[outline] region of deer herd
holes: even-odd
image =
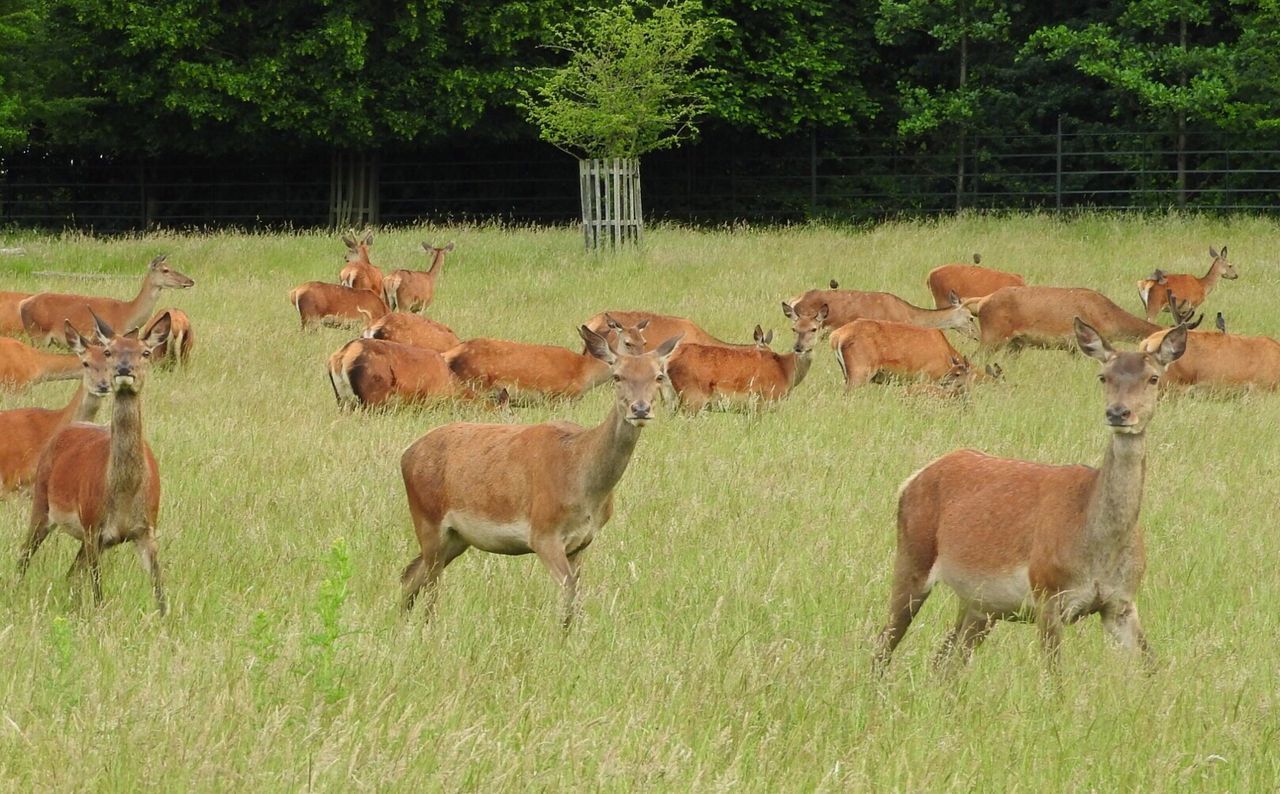
[[[1170,386],[1273,388],[1280,384],[1280,341],[1229,333],[1219,312],[1216,331],[1200,331],[1192,317],[1221,280],[1238,277],[1225,249],[1212,250],[1206,276],[1156,272],[1138,281],[1141,317],[1090,288],[1030,285],[1019,275],[961,262],[935,268],[925,280],[935,306],[918,307],[891,293],[840,289],[836,281],[781,302],[795,340],[782,354],[769,347],[774,335],[757,325],[749,343],[724,342],[686,318],[635,310],[602,311],[577,327],[582,349],[485,337],[464,338],[428,316],[452,245],[423,245],[427,267],[383,272],[369,259],[374,234],[343,236],[347,253],[336,282],[308,281],[288,294],[303,327],[358,325],[362,332],[328,357],[328,382],[340,407],[353,409],[461,399],[501,407],[518,394],[572,399],[608,383],[614,395],[606,417],[592,428],[564,421],[531,424],[456,422],[435,428],[408,446],[399,462],[418,550],[401,573],[402,606],[434,602],[441,571],[471,546],[495,554],[536,554],[562,589],[564,625],[575,616],[581,555],[613,513],[613,491],[627,469],[641,432],[664,402],[692,416],[714,405],[781,401],[807,379],[820,338],[827,335],[847,391],[875,382],[909,380],[908,393],[962,399],[979,384],[1004,378],[998,363],[979,368],[948,339],[947,330],[975,341],[983,353],[1027,347],[1076,348],[1099,362],[1106,438],[1101,466],[1051,465],[957,449],[912,473],[900,490],[888,622],[879,637],[875,659],[885,665],[936,582],[945,582],[959,597],[960,613],[937,658],[940,666],[964,661],[1000,619],[1035,620],[1048,658],[1056,658],[1064,625],[1095,612],[1119,646],[1149,654],[1135,603],[1145,563],[1139,518],[1146,458],[1145,434],[1161,390]],[[135,545],[161,613],[167,609],[155,540],[162,477],[142,426],[141,395],[152,364],[187,365],[195,338],[189,317],[178,309],[155,310],[162,291],[194,286],[161,255],[148,263],[138,294],[130,300],[73,294],[0,292],[0,388],[17,389],[48,381],[78,380],[63,408],[0,410],[0,489],[30,488],[32,509],[18,564],[21,572],[54,527],[81,542],[69,577],[89,577],[94,601],[101,600],[99,561],[104,550],[127,541]],[[109,397],[109,423],[93,424]],[[1132,353],[1112,348],[1120,340],[1138,345]],[[41,349],[64,344],[69,353]]]

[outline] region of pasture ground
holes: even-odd
[[[846,396],[825,342],[807,380],[787,402],[765,411],[662,417],[647,428],[616,496],[617,512],[586,557],[582,617],[567,636],[558,629],[556,588],[536,558],[465,554],[444,575],[436,619],[404,618],[396,607],[399,571],[415,552],[398,470],[399,452],[428,429],[451,420],[597,422],[608,408],[607,388],[574,403],[542,403],[498,413],[466,405],[363,415],[336,411],[323,361],[353,333],[330,329],[303,335],[285,295],[301,280],[335,280],[344,250],[334,234],[222,234],[114,239],[9,235],[29,255],[3,260],[2,289],[133,293],[146,261],[161,251],[198,286],[163,300],[191,314],[198,337],[193,367],[152,376],[145,391],[144,426],[163,470],[160,544],[173,612],[159,620],[134,552],[120,548],[105,556],[103,607],[76,608],[63,577],[76,545],[62,534],[47,543],[20,584],[12,566],[30,507],[25,494],[0,501],[5,553],[0,600],[0,784],[4,789],[221,790],[657,789],[662,790],[1275,790],[1280,783],[1279,540],[1280,395],[1186,395],[1163,400],[1152,425],[1145,511],[1149,565],[1139,605],[1160,666],[1150,678],[1104,644],[1096,617],[1068,630],[1058,682],[1044,674],[1033,627],[1001,623],[968,669],[950,681],[932,676],[928,662],[955,615],[952,595],[936,590],[882,681],[870,675],[870,644],[886,616],[897,485],[917,467],[957,446],[1051,462],[1099,462],[1106,437],[1094,361],[1047,350],[1000,357],[1009,383],[979,390],[965,405],[902,397],[901,386],[872,386]],[[692,317],[723,338],[746,341],[755,322],[776,329],[778,350],[791,342],[778,301],[837,277],[844,287],[891,290],[923,305],[927,270],[981,251],[986,265],[1023,272],[1031,283],[1094,286],[1136,311],[1135,280],[1155,268],[1203,273],[1209,245],[1228,244],[1241,279],[1221,285],[1206,308],[1225,312],[1232,331],[1280,336],[1280,226],[1264,219],[1032,217],[890,224],[865,231],[811,228],[709,232],[656,228],[641,253],[589,258],[574,230],[410,229],[378,233],[372,259],[385,268],[423,265],[419,240],[456,240],[432,314],[465,337],[485,335],[576,346],[575,324],[604,308],[647,308]],[[73,386],[52,383],[0,399],[5,407],[63,404]],[[43,270],[122,274],[121,279],[87,280],[32,275]]]

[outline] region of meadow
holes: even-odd
[[[19,583],[12,570],[30,507],[26,493],[0,499],[0,654],[0,786],[6,790],[594,790],[1275,790],[1280,784],[1280,682],[1279,394],[1169,394],[1151,423],[1144,511],[1149,565],[1138,603],[1159,663],[1151,675],[1105,644],[1096,616],[1067,630],[1059,675],[1047,674],[1032,626],[1000,623],[966,670],[946,679],[928,663],[954,617],[954,597],[938,587],[882,678],[871,674],[871,644],[887,615],[897,485],[919,466],[958,446],[1049,462],[1099,462],[1107,438],[1096,361],[1057,350],[975,357],[1003,364],[1007,383],[978,387],[967,402],[904,396],[900,385],[870,386],[846,395],[825,341],[805,382],[779,406],[684,416],[665,411],[647,427],[616,495],[616,514],[586,554],[579,621],[560,631],[557,588],[536,558],[466,553],[444,574],[435,618],[398,611],[398,573],[416,552],[397,463],[403,448],[448,420],[598,423],[612,399],[606,386],[575,402],[543,401],[502,410],[467,403],[385,412],[339,412],[323,364],[353,331],[301,332],[286,293],[304,279],[336,280],[344,248],[335,235],[226,233],[105,239],[7,233],[28,255],[0,260],[0,289],[89,291],[132,296],[148,259],[159,252],[198,283],[161,301],[189,312],[198,338],[189,368],[151,374],[143,396],[145,432],[160,462],[164,489],[158,535],[172,613],[158,618],[135,553],[124,547],[104,556],[104,605],[78,607],[64,578],[77,544],[56,534]],[[756,322],[774,330],[777,351],[792,340],[778,302],[836,277],[845,288],[890,290],[924,306],[929,269],[982,252],[984,265],[1023,273],[1029,283],[1092,286],[1137,312],[1135,280],[1153,270],[1204,273],[1208,246],[1228,244],[1241,278],[1220,285],[1205,308],[1224,312],[1232,332],[1280,335],[1280,226],[1270,219],[1171,217],[974,217],[853,229],[651,229],[640,251],[589,257],[574,229],[410,228],[378,232],[371,259],[383,268],[424,266],[419,241],[456,241],[430,314],[464,336],[491,336],[580,347],[575,326],[600,310],[642,308],[690,317],[724,340],[747,341]],[[0,407],[64,404],[74,386],[60,382],[0,396]],[[43,271],[112,275],[101,279],[35,275]]]

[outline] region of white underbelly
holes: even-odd
[[[73,511],[60,510],[50,505],[49,512],[49,519],[51,524],[60,528],[65,532],[78,540],[83,540],[84,532],[78,513]]]
[[[1032,606],[1032,597],[1027,566],[1023,566],[1007,571],[994,574],[987,572],[971,572],[954,565],[949,566],[940,559],[931,573],[931,579],[943,581],[957,593],[961,600],[975,609],[990,614],[1006,614],[1025,611]]]
[[[493,553],[508,554],[522,554],[531,552],[530,541],[531,524],[525,519],[504,522],[467,514],[459,511],[449,511],[440,525],[443,530],[451,530],[470,546]]]

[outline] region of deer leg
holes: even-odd
[[[42,512],[33,516],[28,537],[21,550],[18,562],[18,570],[19,578],[24,576],[34,553],[47,538],[50,532],[51,526],[47,514]]]
[[[900,551],[896,558],[890,604],[890,619],[878,638],[874,664],[879,669],[887,665],[893,652],[901,641],[911,623],[932,590],[928,580],[928,567],[921,569],[910,557]]]
[[[412,609],[420,591],[425,587],[424,602],[424,613],[427,619],[433,616],[437,592],[437,580],[444,569],[455,559],[470,547],[450,531],[446,537],[411,561],[401,575],[402,591],[402,607],[406,612]]]
[[[571,562],[557,533],[549,532],[532,544],[534,551],[562,589],[562,626],[569,629],[576,608],[577,596],[577,566]]]
[[[1147,641],[1141,626],[1136,605],[1129,600],[1114,604],[1109,604],[1102,610],[1102,624],[1107,635],[1115,644],[1129,652],[1140,652],[1149,669],[1154,663],[1154,655]]]
[[[1063,616],[1063,601],[1060,593],[1042,598],[1037,613],[1037,622],[1041,645],[1050,668],[1056,670],[1060,655],[1060,650],[1064,623]]]
[[[994,624],[994,617],[982,612],[977,612],[962,604],[955,627],[950,631],[934,662],[935,670],[944,670],[952,667],[955,663],[966,664],[970,661],[974,650],[986,638]]]
[[[148,574],[152,582],[153,592],[158,613],[162,616],[167,615],[168,605],[163,586],[161,569],[158,559],[158,551],[153,529],[149,528],[135,540],[135,544],[143,570]]]

